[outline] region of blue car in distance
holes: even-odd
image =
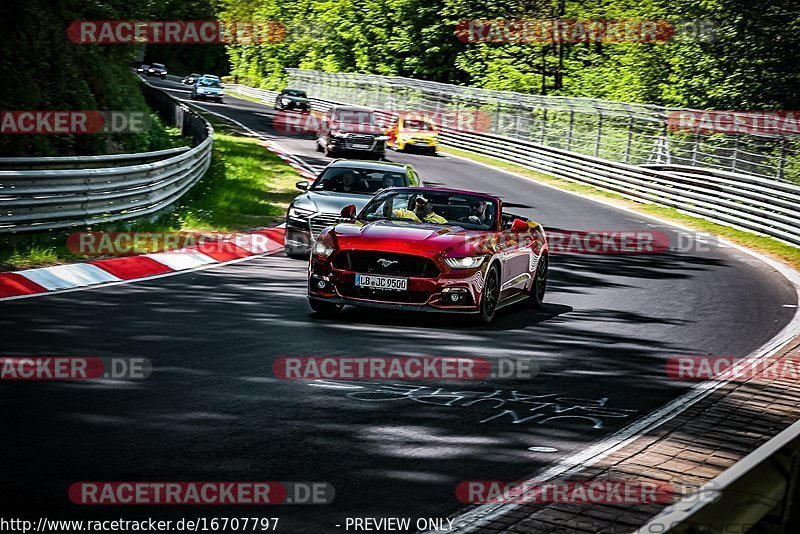
[[[218,102],[223,102],[224,92],[220,79],[215,76],[204,75],[197,79],[191,94],[191,100],[214,100]]]

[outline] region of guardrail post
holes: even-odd
[[[544,109],[542,115],[542,123],[540,139],[542,144],[546,144],[546,133],[548,117],[547,114],[547,109]]]
[[[694,140],[692,152],[692,157],[691,161],[693,166],[696,166],[698,161],[698,157],[700,145],[700,140],[701,138],[699,133],[695,134],[695,138]]]
[[[776,179],[783,180],[784,176],[784,170],[786,162],[786,136],[781,138],[780,149],[779,164],[778,166]]]
[[[594,154],[596,157],[599,156],[599,152],[600,148],[602,131],[603,119],[603,115],[599,113],[598,117],[598,121],[597,136],[596,138]]]
[[[566,149],[568,152],[571,148],[573,134],[574,122],[574,118],[575,112],[571,108],[569,118],[569,123],[567,139]]]
[[[629,116],[628,131],[626,146],[624,156],[624,162],[629,164],[630,160],[630,153],[632,141],[633,129],[633,116]]]
[[[784,500],[784,508],[781,523],[781,534],[791,534],[800,531],[800,453],[795,451],[791,460],[791,467],[788,476],[789,478],[786,493]]]

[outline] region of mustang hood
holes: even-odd
[[[341,223],[332,230],[340,249],[364,249],[388,252],[415,252],[430,256],[441,255],[460,257],[478,254],[487,246],[487,238],[490,232],[467,230],[459,226],[445,226],[430,224],[408,223],[400,221],[378,221],[370,223]]]

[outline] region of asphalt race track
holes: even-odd
[[[600,441],[686,392],[694,384],[667,379],[665,359],[678,355],[746,355],[758,349],[791,320],[797,303],[794,288],[773,269],[741,251],[706,243],[707,250],[641,255],[553,255],[546,306],[537,312],[521,307],[505,309],[492,327],[477,327],[459,318],[366,312],[349,309],[336,321],[313,317],[305,299],[306,263],[278,255],[150,281],[0,303],[3,355],[144,356],[153,361],[153,376],[141,382],[43,383],[4,383],[2,388],[4,481],[0,495],[6,515],[34,517],[52,509],[51,519],[270,515],[280,518],[279,532],[341,532],[346,517],[446,517],[462,509],[453,491],[460,480],[518,479],[548,468]],[[281,506],[267,510],[74,506],[67,498],[67,488],[75,481],[123,481],[224,480],[328,481],[336,487],[336,502],[327,506]],[[278,356],[534,356],[541,370],[535,379],[452,384],[343,384],[274,380],[271,365]],[[552,228],[567,230],[660,230],[677,242],[682,232],[644,218],[458,159],[389,153],[389,160],[412,163],[428,185],[459,187],[497,194],[516,211]],[[230,117],[288,148],[315,169],[329,161],[314,151],[313,140],[280,136],[271,127],[272,107],[226,96],[225,104],[203,103],[198,106]],[[170,80],[153,83],[188,100],[189,88]],[[530,447],[549,447],[554,452],[532,452]]]

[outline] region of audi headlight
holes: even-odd
[[[202,94],[206,91],[202,88],[198,88],[197,91],[198,94]]]
[[[450,267],[454,269],[471,269],[479,267],[485,260],[487,256],[471,256],[473,257],[455,258],[445,258],[444,260],[446,264]]]
[[[288,212],[288,218],[297,219],[306,219],[310,217],[314,212],[310,210],[303,209],[291,206]]]
[[[374,138],[378,141],[385,141],[389,139],[390,138],[386,135],[381,135]]]
[[[314,254],[324,258],[328,258],[336,250],[327,243],[321,240],[319,240],[314,244],[313,251]]]
[[[337,131],[331,131],[331,136],[339,138],[344,138],[348,136],[348,134],[343,132]]]
[[[282,104],[285,105],[289,105],[291,102],[291,100],[287,98],[282,98],[281,101]]]

